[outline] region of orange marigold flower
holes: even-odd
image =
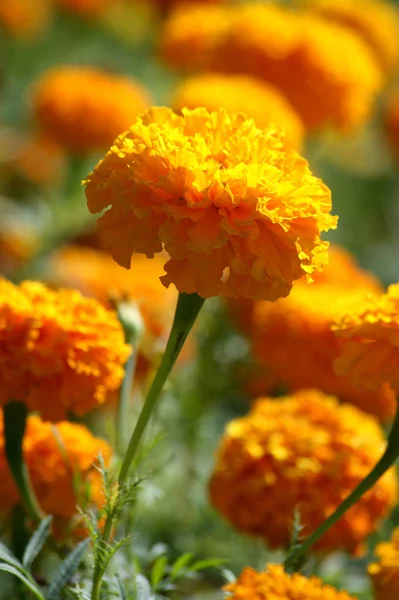
[[[2,383],[0,391],[0,405],[13,399],[26,403],[31,410],[40,412],[46,419],[57,420],[63,418],[70,411],[82,414],[106,402],[109,396],[119,388],[124,374],[123,366],[130,354],[130,347],[125,344],[123,331],[115,313],[106,309],[96,300],[85,298],[75,290],[62,290],[55,292],[36,282],[24,282],[17,286],[0,278],[0,378]]]
[[[265,130],[258,129],[253,122],[242,114],[229,116],[223,108],[210,114],[206,109],[182,110],[181,116],[166,108],[153,108],[138,119],[137,123],[117,139],[106,156],[89,176],[85,186],[89,209],[93,214],[108,209],[98,222],[98,229],[104,245],[118,263],[129,269],[133,252],[139,252],[151,257],[165,249],[171,257],[165,266],[166,275],[160,279],[168,287],[172,282],[180,292],[196,293],[205,298],[224,292],[227,296],[261,298],[272,300],[288,294],[294,281],[305,273],[308,277],[323,265],[328,243],[320,241],[320,232],[336,227],[336,218],[331,216],[331,195],[327,187],[311,173],[306,161],[294,151],[284,149],[282,136],[272,126]],[[227,278],[222,278],[227,268],[229,273]]]
[[[243,112],[252,118],[260,129],[266,128],[271,122],[285,131],[287,146],[299,149],[303,146],[304,128],[299,116],[278,89],[271,86],[261,80],[248,76],[240,75],[201,74],[185,80],[177,89],[172,104],[177,111],[185,107],[192,109],[199,107],[204,107],[210,111],[223,107],[230,113]]]
[[[227,597],[232,600],[251,600],[255,598],[258,600],[357,600],[344,591],[339,591],[329,585],[324,584],[318,577],[306,577],[299,573],[289,574],[285,573],[283,566],[272,564],[267,564],[264,572],[258,572],[249,567],[244,568],[236,582],[225,585],[223,589],[231,594]]]
[[[395,152],[398,157],[399,155],[399,90],[397,90],[391,94],[388,100],[385,112],[385,130],[392,148]]]
[[[350,405],[340,405],[336,398],[327,396],[316,390],[303,390],[281,399],[263,398],[255,402],[249,414],[228,424],[217,453],[216,465],[210,483],[210,496],[215,507],[239,530],[263,538],[272,549],[288,545],[295,511],[299,510],[305,536],[314,531],[369,472],[383,453],[385,446],[384,432],[375,419]],[[390,470],[321,539],[314,547],[327,551],[344,549],[352,553],[361,553],[368,536],[393,507],[397,499],[397,484],[394,470]]]
[[[384,70],[390,72],[396,68],[399,62],[399,13],[397,9],[392,3],[381,0],[304,0],[304,4],[317,13],[328,19],[349,27],[366,41],[373,51]]]
[[[370,295],[338,317],[332,327],[340,341],[341,356],[335,361],[336,368],[338,375],[345,375],[358,389],[375,390],[388,383],[397,394],[399,394],[399,284],[389,286],[387,293],[381,296]]]
[[[383,84],[382,72],[372,51],[359,36],[347,28],[310,14],[293,11],[278,5],[245,4],[234,8],[212,7],[195,8],[183,7],[175,11],[166,23],[160,52],[168,63],[180,68],[213,70],[230,73],[244,73],[259,77],[279,88],[299,114],[307,127],[313,129],[331,124],[343,130],[350,130],[362,125],[370,115],[376,96]]]
[[[0,2],[0,27],[4,28],[9,34],[18,37],[26,37],[37,36],[45,30],[49,22],[51,13],[49,0],[8,0]]]
[[[368,566],[368,571],[372,581],[374,590],[374,596],[375,600],[392,600],[396,597],[399,597],[399,528],[395,528],[390,541],[379,543],[374,552],[379,561],[372,563]]]
[[[77,512],[76,507],[91,505],[100,507],[103,503],[102,477],[95,464],[100,453],[103,457],[105,465],[109,464],[112,452],[108,443],[93,436],[87,428],[81,425],[65,422],[54,424],[42,421],[38,416],[30,416],[27,421],[27,425],[23,443],[24,458],[37,499],[43,511],[54,516],[62,521],[71,519]],[[0,422],[0,512],[7,512],[20,501],[19,494],[12,477],[5,456],[3,425],[3,418],[1,413]]]
[[[112,0],[56,0],[56,3],[63,9],[81,16],[90,18],[99,16],[103,14],[108,7],[112,5]]]
[[[346,377],[339,377],[334,370],[334,362],[340,354],[340,343],[331,329],[333,322],[358,306],[368,293],[380,294],[382,289],[377,280],[370,274],[359,268],[349,254],[338,248],[333,248],[329,263],[321,274],[317,273],[313,284],[309,285],[304,281],[296,281],[289,296],[274,303],[258,302],[247,308],[235,307],[240,325],[248,332],[256,365],[251,382],[251,387],[256,394],[281,387],[295,390],[314,386],[345,401],[355,404],[365,411],[386,420],[394,416],[396,404],[395,397],[388,385],[377,391],[361,391]],[[239,316],[243,311],[246,316],[246,320]]]
[[[91,67],[63,66],[47,71],[36,84],[33,96],[33,107],[36,118],[43,131],[71,152],[82,153],[105,148],[112,143],[115,137],[127,128],[135,118],[149,106],[149,99],[145,90],[137,83],[126,77],[113,75]]]

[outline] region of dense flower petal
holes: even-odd
[[[368,570],[370,576],[373,584],[375,600],[391,600],[399,596],[399,527],[393,531],[391,540],[387,542],[382,542],[377,545],[374,552],[378,560],[369,565]]]

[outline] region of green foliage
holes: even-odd
[[[89,546],[90,538],[87,538],[79,543],[61,564],[49,588],[46,600],[58,600],[65,587],[69,582],[71,578],[75,573],[81,562],[85,553]]]
[[[51,526],[53,518],[52,516],[46,516],[40,523],[38,527],[30,539],[25,549],[24,554],[22,560],[23,567],[29,571],[34,561],[43,548],[50,534]]]

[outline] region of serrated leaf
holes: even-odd
[[[39,600],[46,600],[35,583],[35,582],[30,579],[26,573],[26,575],[20,570],[9,564],[0,563],[0,571],[6,572],[13,575],[19,579],[32,594]]]
[[[152,593],[150,584],[146,577],[139,573],[135,576],[136,596],[136,600],[150,600],[152,596]]]
[[[151,587],[155,590],[162,579],[165,573],[168,558],[165,556],[160,556],[155,562],[151,572]]]
[[[116,584],[117,590],[119,595],[118,596],[119,600],[127,600],[127,596],[123,585],[118,575],[115,575]]]
[[[0,541],[0,560],[1,560],[8,564],[13,566],[19,570],[23,572],[24,570],[23,566],[21,563],[14,555],[9,549],[9,548],[2,543]]]
[[[58,600],[60,593],[76,571],[86,551],[90,541],[90,538],[86,538],[76,547],[62,563],[58,569],[48,591],[47,600]]]
[[[53,517],[52,516],[48,516],[42,520],[37,528],[31,537],[25,549],[22,560],[22,564],[25,569],[29,570],[34,561],[42,549],[50,533],[50,530]]]
[[[189,569],[191,571],[198,571],[206,569],[206,568],[217,567],[226,562],[226,559],[212,558],[208,559],[200,560],[192,564]]]
[[[179,575],[180,571],[184,569],[189,563],[191,560],[193,556],[193,552],[187,552],[179,557],[173,564],[170,573],[170,577],[173,581]]]

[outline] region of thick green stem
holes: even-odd
[[[30,517],[37,523],[43,518],[43,514],[37,501],[30,481],[28,472],[23,457],[23,442],[25,431],[28,411],[25,405],[19,402],[10,402],[5,405],[3,410],[4,418],[5,454],[12,475],[21,497],[22,502]]]
[[[399,455],[399,410],[397,406],[397,411],[395,417],[388,439],[387,447],[383,455],[372,470],[355,489],[338,507],[332,515],[297,548],[287,556],[285,563],[285,567],[287,571],[295,571],[306,553],[364,494],[372,488],[375,484],[395,462]]]

